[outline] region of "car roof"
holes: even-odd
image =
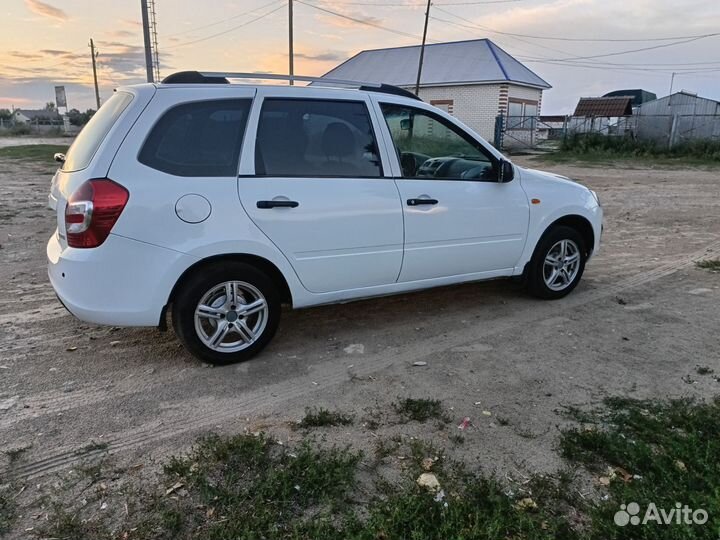
[[[280,80],[292,82],[296,81],[314,83],[318,86],[311,86],[316,90],[325,87],[345,89],[368,92],[374,92],[404,97],[415,100],[421,100],[418,96],[403,88],[382,83],[370,83],[303,76],[260,73],[216,72],[183,71],[171,74],[163,79],[159,86],[179,85],[197,87],[201,85],[227,87],[233,80]],[[278,87],[275,85],[250,84],[242,86],[259,87],[269,86]]]

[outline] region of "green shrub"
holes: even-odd
[[[650,141],[639,141],[627,136],[609,136],[597,133],[590,133],[584,134],[576,133],[567,136],[561,141],[559,153],[581,157],[610,158],[629,158],[634,157],[645,158],[649,157],[660,158],[690,158],[702,160],[720,161],[720,141],[712,140],[697,140],[684,142],[676,145],[670,149],[663,145]]]

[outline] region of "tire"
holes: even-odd
[[[558,299],[567,295],[576,287],[582,276],[587,258],[587,249],[582,235],[576,230],[570,227],[559,225],[546,232],[538,243],[528,268],[527,279],[528,292],[534,296],[544,299]],[[564,246],[566,256],[560,261]],[[573,263],[572,256],[577,256]]]
[[[196,272],[182,284],[173,301],[172,312],[173,326],[178,337],[192,354],[202,361],[216,365],[226,365],[248,360],[260,352],[270,341],[277,330],[281,313],[281,304],[277,287],[269,277],[250,264],[239,262],[220,262]]]

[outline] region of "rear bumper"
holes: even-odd
[[[63,247],[56,232],[47,243],[48,277],[61,303],[76,317],[89,323],[122,326],[157,326],[163,308],[176,281],[185,269],[197,260],[189,255],[111,234],[100,247],[89,249]]]

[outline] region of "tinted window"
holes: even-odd
[[[155,125],[149,135],[138,157],[140,162],[155,169],[177,176],[233,176],[237,174],[239,156],[251,101],[233,99],[195,102],[183,104],[168,110]]]
[[[79,133],[67,153],[65,162],[61,168],[65,171],[76,171],[86,168],[89,164],[100,145],[116,121],[132,100],[134,96],[126,92],[117,92],[106,102],[105,102]]]
[[[366,105],[360,102],[317,100],[267,99],[263,104],[259,124],[256,145],[256,175],[280,176],[377,177],[383,175],[375,139]]]
[[[453,124],[438,115],[416,108],[392,104],[382,104],[382,110],[390,131],[401,165],[403,177],[410,178],[428,178],[474,180],[494,180],[498,177],[494,170],[494,159],[477,143]]]

